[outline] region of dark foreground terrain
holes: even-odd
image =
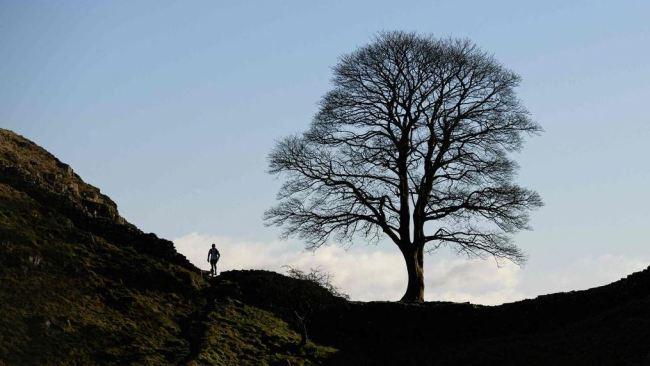
[[[556,294],[494,307],[449,303],[428,303],[417,305],[381,302],[359,303],[337,297],[315,283],[265,271],[231,271],[211,280],[176,252],[171,242],[143,233],[120,217],[115,204],[97,189],[83,182],[70,168],[33,143],[9,131],[0,129],[0,365],[127,364],[254,365],[369,364],[426,365],[650,365],[650,268],[614,283],[590,290]],[[298,346],[305,328],[310,339],[306,346]]]

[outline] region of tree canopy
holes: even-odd
[[[441,39],[404,32],[382,33],[371,43],[341,58],[333,70],[332,88],[321,100],[319,110],[306,132],[280,140],[269,155],[270,173],[283,175],[286,179],[278,194],[279,203],[265,213],[266,223],[284,227],[284,236],[296,236],[306,241],[309,248],[316,248],[330,241],[377,240],[385,236],[398,247],[405,257],[409,279],[403,301],[422,301],[424,292],[422,257],[425,250],[447,245],[470,256],[504,258],[521,264],[526,257],[511,241],[512,234],[528,227],[529,211],[543,204],[539,195],[514,183],[517,166],[510,153],[521,149],[525,136],[541,132],[541,127],[533,121],[514,92],[521,79],[469,40]]]

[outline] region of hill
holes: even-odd
[[[10,131],[0,129],[0,283],[0,364],[15,365],[108,364],[212,364],[216,365],[278,363],[313,364],[332,351],[328,348],[314,346],[294,351],[292,347],[301,336],[274,314],[233,300],[214,301],[207,277],[174,249],[173,243],[142,232],[121,217],[115,204],[97,188],[85,183],[71,168],[32,142]]]
[[[83,180],[68,166],[32,142],[6,129],[0,131],[0,365],[110,364],[269,365],[378,365],[382,364],[417,365],[650,365],[650,268],[611,284],[589,290],[547,295],[528,300],[496,306],[435,302],[415,304],[380,302],[356,302],[337,297],[318,284],[266,271],[229,271],[212,280],[175,250],[172,242],[142,232],[121,217],[114,202]],[[305,332],[311,341],[304,346],[298,345]]]
[[[295,300],[297,291],[290,285],[280,284],[285,281],[279,274],[264,272],[232,272],[224,274],[222,279],[237,284],[237,291],[230,291],[229,295],[282,316],[311,298],[317,298],[318,309],[310,314],[308,325],[310,337],[317,342],[330,345],[340,350],[329,359],[330,364],[341,365],[377,364],[401,365],[650,365],[650,268],[608,285],[583,291],[546,295],[533,299],[496,306],[483,306],[466,303],[431,302],[422,304],[406,304],[390,302],[352,302],[330,297],[310,295],[307,299]],[[259,284],[276,284],[270,288]],[[280,299],[295,299],[289,302]]]

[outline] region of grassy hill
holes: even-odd
[[[72,169],[38,146],[9,130],[0,130],[0,365],[140,364],[145,365],[302,365],[323,364],[346,365],[426,365],[650,365],[650,269],[637,273],[617,282],[591,290],[554,294],[495,307],[437,302],[418,304],[349,301],[331,294],[328,290],[312,282],[265,271],[229,271],[212,280],[175,251],[173,243],[142,232],[121,217],[114,202],[76,175]],[[306,346],[298,346],[305,330],[311,340]]]
[[[303,364],[319,363],[333,350],[312,345],[304,349],[292,349],[301,336],[272,313],[229,299],[215,300],[210,291],[211,285],[204,275],[175,250],[171,242],[143,233],[118,215],[117,206],[98,189],[85,183],[69,167],[35,144],[8,130],[0,130],[0,278],[0,364],[14,365],[143,364],[209,364],[220,365],[243,364]]]
[[[334,365],[386,364],[397,365],[650,365],[650,270],[646,269],[614,283],[589,290],[546,295],[534,299],[496,306],[483,306],[466,303],[432,302],[421,304],[406,304],[390,302],[355,302],[320,294],[305,294],[285,282],[289,279],[271,272],[228,272],[214,284],[230,296],[290,320],[288,310],[298,308],[306,302],[316,305],[309,317],[308,327],[310,336],[316,342],[329,345],[339,350],[327,360]],[[227,290],[218,281],[236,284],[235,289]],[[260,286],[269,283],[275,286]]]

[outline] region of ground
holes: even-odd
[[[0,297],[0,365],[74,365],[78,364],[203,365],[420,365],[425,364],[448,365],[650,365],[650,268],[611,284],[590,290],[548,295],[500,306],[434,302],[419,304],[350,301],[313,282],[266,271],[228,271],[213,279],[187,261],[169,241],[142,232],[121,217],[115,204],[95,187],[86,184],[72,169],[38,146],[11,131],[0,130]],[[301,335],[310,340],[301,346]]]

